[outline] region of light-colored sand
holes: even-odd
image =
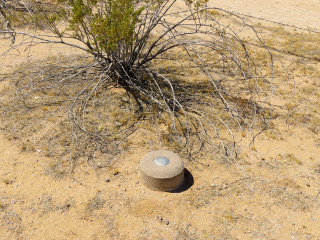
[[[199,163],[185,162],[186,167],[193,175],[194,185],[185,191],[178,193],[153,192],[141,185],[138,173],[139,160],[149,151],[142,149],[122,154],[116,166],[118,174],[109,169],[99,171],[99,175],[84,161],[74,174],[74,179],[69,177],[58,179],[46,174],[46,170],[53,159],[43,157],[40,153],[21,152],[15,141],[9,141],[0,132],[0,239],[189,239],[320,239],[320,196],[316,197],[320,189],[320,148],[316,144],[320,137],[302,128],[281,126],[283,139],[257,140],[256,147],[266,157],[262,162],[248,153],[245,168],[250,177],[243,177],[237,166],[220,164],[216,161],[201,158]],[[232,11],[306,28],[320,29],[320,2],[316,0],[297,0],[293,1],[281,0],[230,0],[226,1],[210,0],[209,4]],[[9,72],[16,64],[27,60],[39,59],[62,53],[66,54],[73,53],[69,48],[37,48],[30,51],[12,52],[1,60],[1,72]],[[285,163],[277,159],[278,154],[297,156],[298,161],[288,159]],[[1,39],[0,52],[5,49],[9,42]],[[319,169],[314,168],[319,162]]]
[[[209,0],[208,6],[212,6],[220,8],[237,13],[248,15],[255,17],[277,22],[294,26],[306,29],[311,28],[320,31],[320,0],[270,0],[266,1],[262,0],[230,0],[226,1],[222,0]]]

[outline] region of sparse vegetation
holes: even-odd
[[[99,193],[96,194],[96,195],[89,200],[86,206],[85,211],[90,212],[95,211],[93,210],[97,210],[103,207],[106,201],[101,197]]]
[[[64,59],[61,64],[49,59],[47,66],[24,66],[16,70],[15,75],[10,76],[14,89],[9,100],[14,99],[14,109],[4,102],[7,118],[18,118],[12,113],[23,110],[36,113],[42,124],[30,124],[33,118],[17,120],[18,126],[3,126],[36,133],[53,127],[47,122],[56,114],[61,115],[66,110],[69,116],[61,118],[60,126],[56,125],[51,143],[59,141],[59,156],[64,155],[75,145],[77,154],[71,153],[70,162],[74,163],[74,159],[83,156],[89,161],[103,149],[107,149],[111,154],[129,146],[128,137],[151,120],[152,131],[160,131],[160,142],[168,148],[188,156],[207,148],[222,161],[233,162],[237,155],[236,144],[236,132],[248,133],[251,142],[254,138],[254,128],[266,125],[266,119],[260,113],[268,111],[265,99],[271,89],[272,54],[258,36],[254,28],[241,17],[235,15],[227,17],[236,23],[232,28],[224,22],[225,11],[206,7],[206,1],[186,1],[186,11],[180,13],[175,8],[176,1],[135,1],[131,0],[113,1],[61,1],[57,3],[56,12],[40,20],[34,16],[34,23],[51,31],[51,35],[45,36],[14,31],[2,31],[1,34],[21,34],[41,42],[69,45],[88,54],[74,60]],[[251,31],[260,45],[257,61],[251,53],[250,44],[241,39],[239,27]],[[34,151],[36,142],[30,140],[21,146],[21,151],[27,150]],[[56,156],[50,147],[45,146],[44,152],[46,156]],[[30,7],[36,14],[44,14],[41,4],[36,8]],[[175,22],[166,21],[173,14],[179,16]],[[67,23],[67,27],[58,27],[59,20]],[[12,45],[17,47],[27,44],[23,41]],[[66,136],[64,132],[69,132],[71,136],[64,139],[60,135]],[[88,147],[87,142],[97,142]]]
[[[251,23],[262,41],[256,38],[255,31],[240,18],[218,9],[206,9],[197,19],[215,20],[220,28],[215,30],[210,43],[218,40],[220,52],[208,51],[201,47],[183,52],[183,46],[163,53],[151,61],[147,68],[162,75],[157,80],[161,91],[148,86],[147,90],[156,97],[163,92],[164,98],[156,98],[161,103],[169,105],[169,110],[158,105],[129,87],[113,78],[100,85],[86,86],[99,83],[100,65],[91,53],[52,57],[18,65],[11,74],[0,75],[0,128],[7,138],[19,146],[21,162],[14,162],[11,158],[3,156],[2,162],[0,208],[0,230],[8,238],[39,238],[43,237],[77,239],[84,236],[89,239],[154,239],[168,236],[178,239],[259,239],[314,238],[318,237],[319,183],[320,166],[318,162],[319,136],[319,88],[318,34],[292,31],[282,27]],[[195,178],[194,185],[180,193],[171,194],[148,192],[139,181],[137,167],[139,159],[145,152],[160,148],[168,148],[182,155],[188,168]],[[226,58],[226,44],[230,44],[243,64],[248,60],[239,42],[230,40],[232,28],[243,42],[250,57],[249,63],[256,67],[253,77],[245,79],[238,68]],[[150,36],[148,46],[159,37],[159,31],[173,26],[171,16],[180,17],[187,12],[168,14],[157,32]],[[188,61],[185,52],[191,53],[191,57],[198,59],[193,53],[200,52],[209,76],[196,66],[199,62]],[[174,102],[173,93],[183,108],[170,108]],[[181,24],[179,34],[195,30]],[[32,156],[39,160],[36,165],[26,161],[26,156]],[[220,88],[217,92],[208,79],[210,75]],[[155,80],[150,76],[141,71],[145,81]],[[206,114],[191,113],[187,111],[191,107]],[[231,109],[222,104],[219,90]],[[66,24],[56,21],[62,33]],[[247,65],[242,65],[243,75],[248,73]],[[172,82],[173,91],[165,80]],[[47,26],[42,22],[43,30],[48,31]],[[64,34],[71,36],[71,30],[67,30]],[[194,42],[198,39],[191,37],[187,39]],[[51,228],[60,229],[53,233]],[[19,39],[17,34],[16,42],[19,46]],[[35,27],[31,21],[28,26]],[[96,77],[97,82],[90,83]]]

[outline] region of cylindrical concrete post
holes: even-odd
[[[183,184],[184,180],[184,164],[180,157],[176,154],[172,152],[164,150],[160,150],[158,151],[154,151],[149,153],[142,158],[140,162],[140,176],[143,184],[150,189],[160,191],[173,191],[179,188]]]

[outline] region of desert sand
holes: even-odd
[[[0,239],[231,239],[320,239],[320,140],[319,133],[310,132],[305,125],[291,126],[279,122],[277,137],[263,136],[256,140],[255,148],[262,158],[258,159],[244,146],[241,153],[244,164],[245,176],[236,165],[224,164],[211,160],[205,156],[194,161],[185,160],[186,169],[192,174],[187,187],[183,191],[175,193],[155,192],[144,187],[139,178],[138,164],[141,158],[152,149],[138,148],[130,149],[117,156],[117,160],[111,168],[101,168],[98,172],[84,160],[75,170],[72,176],[57,177],[48,172],[54,160],[45,156],[39,151],[21,151],[20,144],[17,140],[8,140],[4,128],[0,133]],[[315,31],[320,31],[320,0],[297,0],[293,1],[233,0],[228,1],[210,0],[209,5],[238,13]],[[36,48],[28,51],[12,52],[1,60],[1,74],[9,73],[14,66],[25,61],[38,60],[49,56],[74,53],[70,48]],[[1,52],[8,47],[9,41],[1,39],[0,45]],[[270,22],[252,18],[247,19],[269,25]],[[297,84],[309,76],[296,76]],[[0,87],[4,87],[7,83],[2,81]]]

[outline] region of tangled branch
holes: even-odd
[[[241,34],[244,30],[251,30],[258,43],[269,55],[269,69],[272,69],[273,57],[253,27],[242,17],[220,9],[207,7],[204,1],[187,1],[183,8],[180,1],[140,1],[128,0],[114,1],[94,0],[86,1],[70,0],[59,6],[60,14],[45,18],[41,24],[51,30],[50,34],[34,34],[12,30],[8,25],[0,34],[23,35],[27,36],[22,42],[13,44],[7,52],[32,41],[38,44],[61,44],[76,48],[88,54],[92,60],[89,64],[63,68],[62,66],[31,75],[26,85],[16,84],[20,99],[25,99],[32,93],[62,87],[71,82],[76,83],[68,111],[68,118],[71,124],[71,137],[81,146],[80,132],[106,146],[112,144],[117,146],[127,137],[135,131],[136,121],[144,121],[147,112],[152,112],[152,118],[166,118],[164,127],[169,134],[168,146],[176,142],[180,149],[186,149],[189,154],[199,153],[206,145],[221,159],[236,161],[236,149],[234,131],[247,131],[253,135],[252,129],[262,108],[257,104],[263,100],[268,91],[272,91],[272,70],[271,76],[257,66],[249,50],[250,46],[242,39]],[[117,88],[123,89],[128,97],[127,103],[131,105],[136,116],[130,124],[126,121],[115,129],[104,129],[93,128],[92,117],[98,121],[108,121],[104,112],[101,96],[107,92],[111,92]],[[222,21],[217,12],[230,16],[236,24],[232,26]],[[58,26],[62,20],[70,24],[66,29]],[[1,9],[6,9],[5,1],[1,0]],[[110,138],[116,134],[120,136],[117,141]]]

